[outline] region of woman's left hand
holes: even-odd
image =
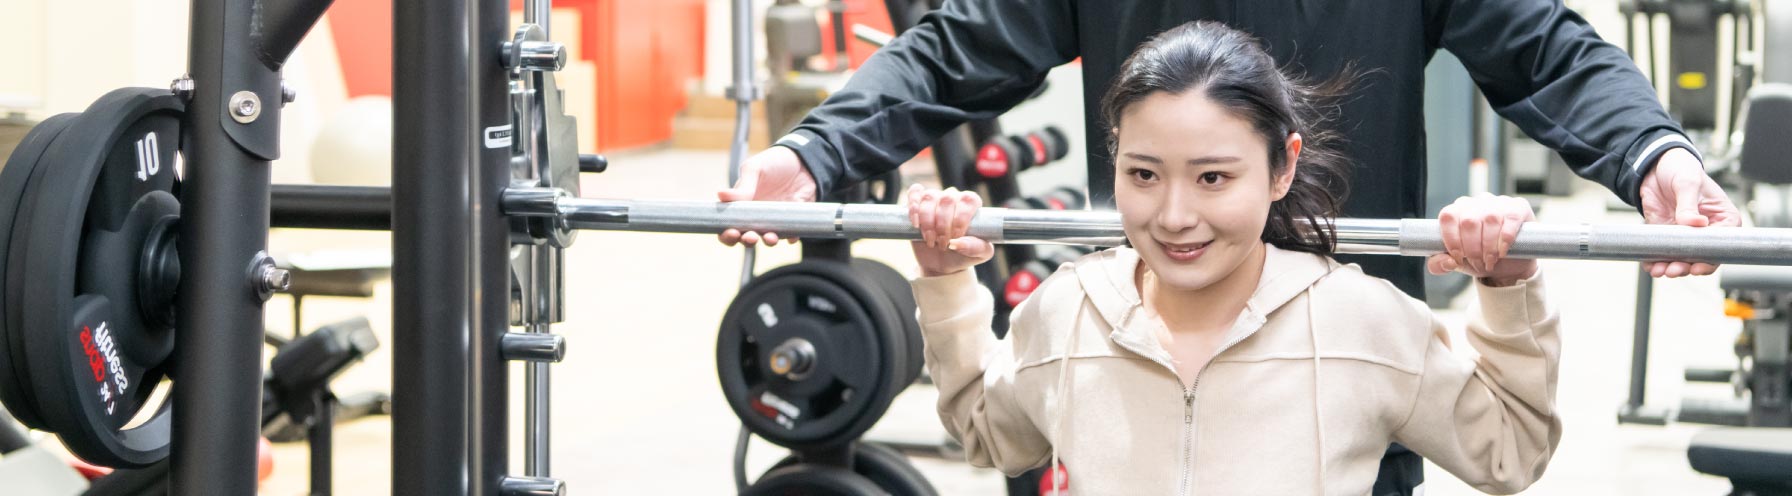
[[[1506,258],[1522,223],[1536,220],[1528,202],[1521,198],[1482,194],[1461,198],[1443,209],[1439,215],[1440,233],[1447,253],[1430,256],[1427,262],[1428,272],[1440,275],[1454,270],[1480,279],[1485,284],[1492,286],[1507,286],[1532,277],[1537,271],[1536,260]]]

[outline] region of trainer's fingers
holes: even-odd
[[[762,238],[766,246],[775,246],[779,243],[780,239],[775,233],[768,232],[763,235]]]
[[[742,237],[741,233],[738,229],[730,228],[718,235],[719,240],[724,244],[731,247],[737,245]]]
[[[748,231],[741,234],[740,239],[741,242],[749,245],[756,245],[762,240],[758,232]]]

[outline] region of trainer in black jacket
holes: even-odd
[[[743,165],[743,180],[722,199],[814,199],[814,191],[790,178],[806,168],[816,190],[826,191],[892,170],[962,122],[997,117],[1032,94],[1052,68],[1082,57],[1090,195],[1097,208],[1112,206],[1113,162],[1104,149],[1111,124],[1098,122],[1098,102],[1121,63],[1143,41],[1161,31],[1192,20],[1216,20],[1257,35],[1276,59],[1312,80],[1324,80],[1350,65],[1363,74],[1334,124],[1347,141],[1341,148],[1356,166],[1343,216],[1373,218],[1423,217],[1426,179],[1422,70],[1440,47],[1459,57],[1497,112],[1541,143],[1558,151],[1575,173],[1609,187],[1653,223],[1739,225],[1735,207],[1697,165],[1696,150],[1657,102],[1654,90],[1623,51],[1603,41],[1581,17],[1555,0],[952,0],[871,57],[847,83],[776,144],[794,151],[802,165],[768,180],[751,177],[758,155]],[[1422,259],[1398,257],[1358,257],[1350,260],[1417,297],[1423,296]],[[1422,477],[1417,457],[1396,446],[1384,463],[1375,494],[1409,494]],[[1710,274],[1713,266],[1659,263],[1654,275]],[[1664,155],[1675,163],[1656,178],[1649,175]],[[723,241],[760,239],[730,231]]]
[[[1090,194],[1096,207],[1112,207],[1112,162],[1104,150],[1110,124],[1099,123],[1098,101],[1123,60],[1150,35],[1196,19],[1218,20],[1259,36],[1274,57],[1312,79],[1325,79],[1350,63],[1364,73],[1335,124],[1348,141],[1341,149],[1357,164],[1344,216],[1405,219],[1424,216],[1426,176],[1422,70],[1440,47],[1459,57],[1496,110],[1542,144],[1554,148],[1579,175],[1605,185],[1630,204],[1638,205],[1638,184],[1663,152],[1692,146],[1657,101],[1655,92],[1624,51],[1603,41],[1582,18],[1557,0],[952,0],[874,54],[852,79],[777,144],[794,149],[822,191],[882,173],[903,163],[945,133],[968,120],[997,117],[1032,94],[1052,68],[1082,56]],[[1422,298],[1422,259],[1360,256],[1352,261]]]

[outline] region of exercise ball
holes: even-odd
[[[312,146],[310,157],[312,180],[317,184],[372,186],[386,186],[390,184],[392,148],[392,104],[387,96],[363,96],[348,101],[325,122]]]

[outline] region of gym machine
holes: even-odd
[[[666,203],[578,198],[577,174],[604,169],[601,157],[576,155],[573,121],[564,115],[552,73],[564,60],[564,48],[548,40],[545,0],[526,3],[524,27],[509,30],[507,1],[395,1],[394,187],[384,188],[269,186],[269,162],[278,156],[279,103],[292,97],[279,80],[280,63],[328,5],[325,1],[196,0],[193,11],[190,75],[166,90],[129,89],[111,93],[80,115],[52,117],[24,142],[0,175],[7,285],[6,315],[7,360],[50,361],[41,366],[7,362],[0,386],[6,404],[46,408],[37,418],[84,457],[137,467],[167,463],[171,490],[182,495],[252,493],[263,390],[259,372],[261,337],[262,305],[291,276],[263,254],[269,226],[392,230],[394,295],[393,494],[563,494],[547,463],[546,365],[564,356],[564,341],[550,332],[561,313],[562,251],[580,229],[714,233],[731,226],[823,239],[868,238],[915,239],[901,207],[851,204]],[[1792,265],[1792,237],[1783,230],[1527,224],[1512,252],[1517,256]],[[1111,245],[1119,241],[1118,216],[1110,212],[987,210],[980,213],[973,232],[997,241]],[[1434,221],[1337,220],[1344,252],[1422,255],[1439,250]],[[118,365],[132,385],[173,376],[173,398],[144,424],[126,429],[124,421],[147,405],[121,401],[123,386],[106,399],[69,386],[91,372],[87,356]],[[509,473],[507,365],[511,360],[531,361],[525,474]],[[134,231],[111,246],[80,244],[116,230],[89,220],[118,215]],[[117,280],[79,278],[110,262]],[[800,358],[801,353],[773,346],[764,358]],[[749,85],[730,89],[742,104],[757,96]],[[186,158],[182,177],[175,179],[176,149]],[[127,331],[118,318],[147,322]],[[120,339],[132,343],[113,360]]]

